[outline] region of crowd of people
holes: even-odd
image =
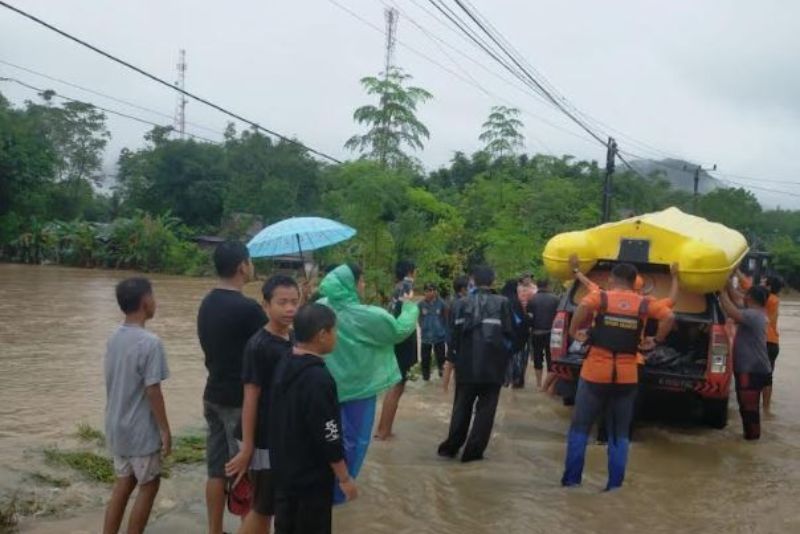
[[[362,303],[365,285],[361,267],[350,263],[331,268],[315,290],[279,273],[263,282],[261,305],[241,292],[255,274],[247,248],[239,242],[224,242],[213,253],[219,284],[202,299],[196,325],[208,375],[202,401],[208,429],[206,501],[209,534],[222,534],[225,509],[243,517],[239,533],[269,533],[272,523],[279,534],[330,533],[332,506],[358,497],[357,479],[372,439],[392,440],[395,417],[413,367],[419,360],[422,381],[438,376],[445,391],[455,382],[452,416],[446,438],[438,447],[438,455],[467,462],[482,460],[490,439],[502,387],[524,388],[531,354],[537,387],[550,390],[557,376],[551,370],[550,334],[561,299],[550,291],[549,282],[525,274],[495,290],[495,272],[485,265],[453,281],[452,295],[443,299],[436,284],[424,284],[422,299],[415,299],[416,268],[412,261],[400,261],[395,270],[396,284],[388,309]],[[573,258],[575,278],[588,287],[568,326],[570,338],[589,347],[582,367],[566,449],[565,469],[561,482],[566,487],[580,484],[590,429],[599,418],[604,421],[609,460],[608,491],[623,485],[642,352],[664,342],[673,324],[678,266],[672,268],[673,288],[665,300],[644,295],[636,267],[622,263],[613,267],[606,288],[600,288],[579,272],[577,258]],[[149,280],[137,276],[118,283],[115,296],[126,319],[109,340],[105,361],[107,399],[106,432],[117,478],[106,513],[104,533],[118,532],[130,497],[139,488],[129,519],[128,533],[144,532],[159,485],[162,458],[171,452],[171,433],[160,385],[169,375],[163,344],[144,327],[157,310],[154,292]],[[759,438],[759,404],[769,407],[771,375],[778,352],[777,320],[780,279],[768,279],[765,288],[741,278],[744,295],[731,285],[719,298],[727,316],[738,324],[734,347],[736,387],[746,439]],[[647,318],[658,322],[656,331],[646,336]],[[382,409],[376,426],[378,396],[383,395]]]

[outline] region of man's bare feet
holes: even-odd
[[[396,438],[396,434],[392,433],[388,435],[378,434],[376,434],[373,436],[375,440],[380,441],[390,441]]]

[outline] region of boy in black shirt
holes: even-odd
[[[335,382],[323,362],[323,357],[333,351],[336,343],[336,316],[330,308],[317,304],[309,304],[298,311],[294,320],[295,347],[291,356],[283,359],[276,370],[271,399],[269,427],[269,446],[276,486],[276,511],[275,526],[277,534],[326,534],[331,532],[331,512],[335,479],[349,501],[355,499],[358,494],[355,482],[349,475],[344,458],[340,413]]]
[[[251,337],[244,350],[242,381],[244,385],[244,397],[241,422],[240,451],[226,466],[226,475],[239,480],[249,470],[253,486],[252,507],[245,519],[239,532],[243,534],[262,534],[270,529],[270,517],[274,515],[274,491],[268,445],[269,400],[275,369],[279,361],[291,351],[290,330],[300,302],[300,293],[297,282],[291,277],[284,275],[276,275],[269,278],[262,287],[263,307],[269,319],[269,323]]]

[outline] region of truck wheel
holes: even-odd
[[[724,399],[703,399],[703,419],[705,424],[717,429],[722,429],[726,427],[728,420],[728,398]]]

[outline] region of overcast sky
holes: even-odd
[[[800,2],[736,0],[619,0],[599,1],[472,0],[472,4],[576,107],[615,131],[601,127],[602,134],[615,134],[622,149],[647,156],[658,156],[649,147],[707,165],[716,163],[727,179],[800,195],[800,12]],[[383,68],[384,36],[327,0],[230,0],[224,3],[202,0],[10,0],[14,5],[162,77],[174,80],[179,48],[187,50],[186,88],[268,127],[339,158],[350,156],[341,146],[357,129],[352,122],[352,110],[366,102],[359,79]],[[500,78],[510,78],[491,59],[422,9],[433,10],[429,0],[394,0],[400,11],[396,62],[436,97],[418,113],[432,134],[420,158],[429,169],[445,164],[456,150],[471,152],[479,148],[480,127],[492,105],[511,103],[524,111],[526,150],[604,161],[604,149],[551,107]],[[0,9],[0,59],[171,115],[177,100],[172,92],[8,10]],[[160,123],[170,123],[167,119],[0,64],[0,74]],[[111,116],[108,161],[113,163],[122,147],[138,147],[148,126]],[[193,133],[219,140],[228,117],[193,101],[187,107],[187,120],[212,129],[188,128]],[[381,29],[384,25],[383,8],[392,0],[335,0]],[[800,208],[800,197],[755,191],[765,204]],[[31,91],[3,82],[0,90],[15,103],[36,97]],[[434,34],[459,52],[429,38]]]

